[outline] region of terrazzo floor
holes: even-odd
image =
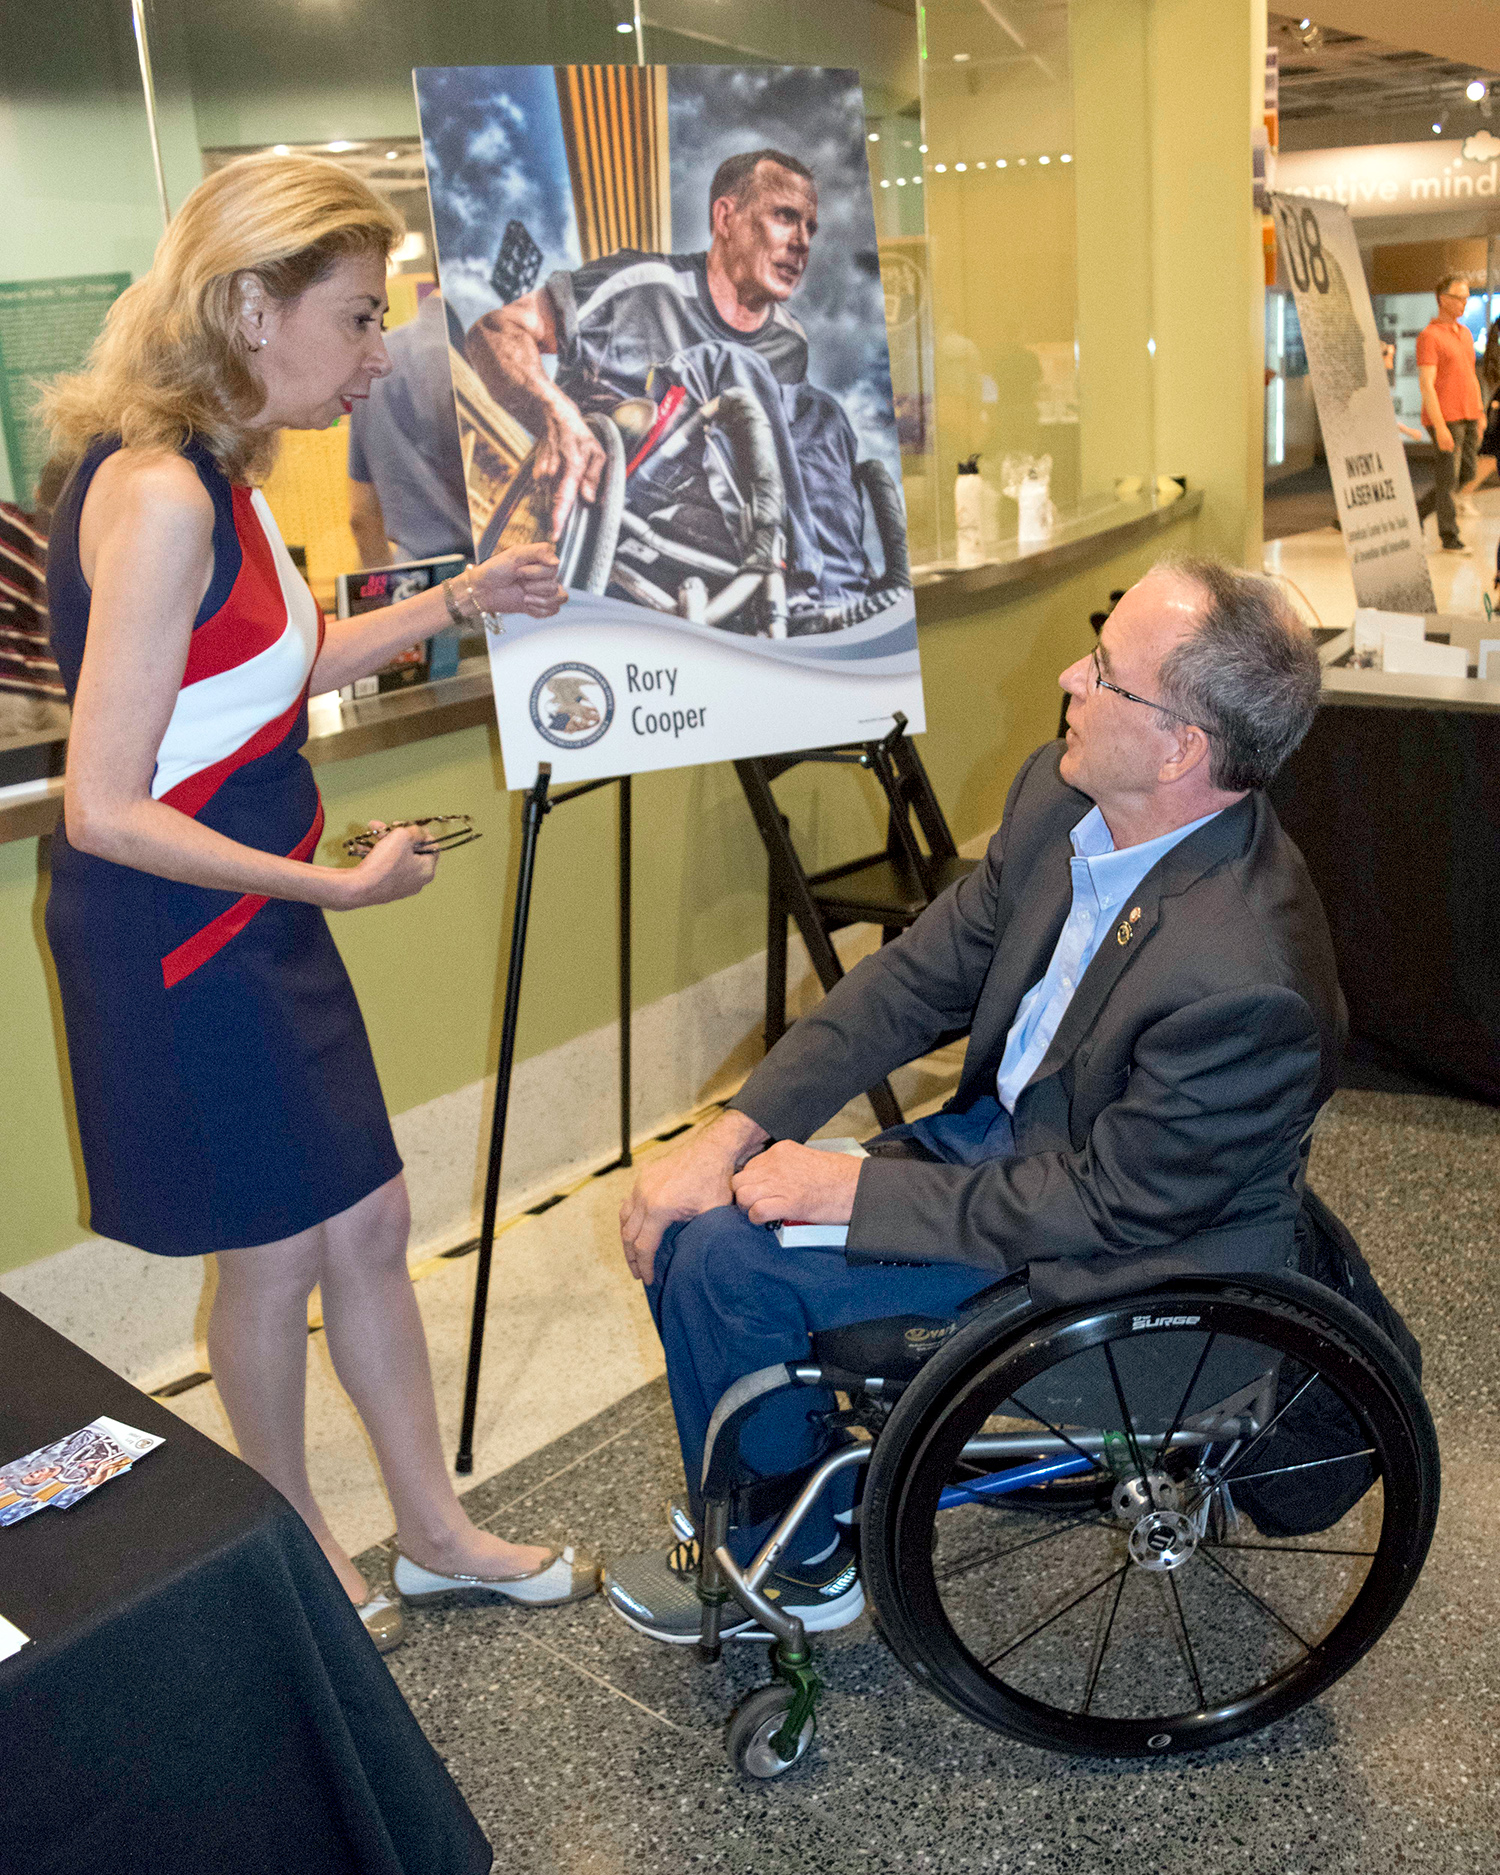
[[[1343,1091],[1324,1114],[1315,1143],[1311,1182],[1357,1233],[1377,1274],[1424,1344],[1427,1388],[1444,1453],[1444,1504],[1430,1560],[1401,1617],[1372,1653],[1316,1703],[1257,1737],[1196,1756],[1154,1762],[1070,1760],[1010,1744],[969,1724],[911,1682],[864,1617],[823,1646],[820,1729],[807,1759],[774,1784],[745,1782],[727,1764],[722,1726],[736,1700],[767,1677],[763,1647],[732,1642],[716,1667],[634,1635],[597,1600],[545,1614],[489,1606],[411,1614],[411,1637],[388,1664],[496,1848],[496,1865],[539,1875],[646,1875],[662,1869],[848,1871],[1128,1871],[1130,1875],[1349,1875],[1374,1869],[1488,1875],[1500,1860],[1500,1788],[1493,1744],[1500,1690],[1500,1586],[1487,1539],[1500,1521],[1500,1459],[1494,1437],[1500,1316],[1492,1181],[1500,1148],[1500,1112],[1449,1098]],[[471,1491],[473,1514],[507,1533],[577,1541],[620,1553],[666,1541],[662,1509],[681,1477],[663,1381],[655,1379]],[[360,1558],[373,1578],[386,1560],[378,1546]],[[561,1227],[571,1199],[548,1214]]]

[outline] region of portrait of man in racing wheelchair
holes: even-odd
[[[808,337],[786,304],[804,278],[818,224],[816,179],[799,158],[760,148],[721,162],[709,187],[711,242],[706,252],[678,256],[622,250],[572,271],[556,271],[539,288],[478,320],[467,336],[467,354],[490,394],[537,439],[486,526],[480,546],[545,537],[558,544],[561,582],[739,633],[783,637],[845,629],[883,611],[910,586],[900,493],[883,463],[861,458],[854,428],[837,398],[809,381]],[[878,566],[866,551],[870,531],[879,543]]]
[[[851,1623],[871,1598],[884,1638],[922,1683],[979,1722],[1034,1745],[1106,1756],[1202,1748],[1281,1718],[1339,1678],[1393,1620],[1422,1565],[1437,1512],[1438,1460],[1416,1346],[1344,1229],[1304,1186],[1312,1122],[1336,1085],[1346,1016],[1322,906],[1263,789],[1311,724],[1321,680],[1313,643],[1274,584],[1203,560],[1156,567],[1110,613],[1095,651],[1062,672],[1068,726],[1021,767],[985,861],[793,1025],[714,1123],[642,1172],[621,1213],[622,1242],[660,1331],[689,1492],[671,1506],[672,1544],[610,1563],[604,1586],[614,1611],[643,1634],[714,1653],[728,1635],[772,1638],[775,1678],[731,1723],[730,1755],[753,1775],[774,1776],[805,1751],[813,1726],[808,1636]],[[941,1112],[880,1134],[862,1158],[802,1144],[852,1097],[960,1029],[970,1034],[958,1092]],[[778,1219],[847,1228],[843,1246],[782,1247]]]

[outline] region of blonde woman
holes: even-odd
[[[554,613],[565,598],[547,545],[497,555],[439,591],[348,621],[325,621],[290,559],[259,490],[282,428],[327,428],[390,369],[381,333],[387,256],[404,231],[388,207],[357,178],[326,160],[266,154],[233,163],[197,188],[174,220],[148,273],[117,301],[85,373],[54,385],[45,406],[57,446],[74,464],[54,515],[48,578],[53,640],[73,707],[62,825],[55,836],[46,924],[61,991],[94,1229],[155,1254],[216,1254],[219,1278],[208,1333],[213,1373],[242,1453],[303,1515],[381,1647],[401,1638],[400,1601],[370,1593],[311,1496],[304,1451],[306,1299],[320,1285],[330,1355],[372,1438],[397,1518],[396,1585],[410,1601],[477,1589],[535,1606],[574,1599],[598,1585],[591,1559],[507,1542],[467,1521],[444,1467],[424,1333],[406,1267],[408,1198],[360,1013],[323,915],[410,897],[432,882],[438,860],[414,829],[393,829],[352,869],[314,864],[323,813],[303,745],[307,695],[345,685],[460,615]]]

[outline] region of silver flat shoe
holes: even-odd
[[[583,1599],[597,1592],[602,1574],[602,1563],[570,1545],[559,1551],[553,1550],[538,1568],[517,1576],[490,1578],[467,1574],[440,1574],[416,1562],[397,1547],[392,1581],[404,1600],[415,1606],[432,1605],[451,1600],[501,1598],[529,1607],[554,1607]]]
[[[371,1592],[363,1603],[356,1605],[356,1611],[380,1654],[389,1653],[406,1638],[406,1621],[399,1596],[381,1590]]]

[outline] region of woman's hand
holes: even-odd
[[[552,617],[568,599],[567,591],[557,583],[558,562],[555,548],[545,541],[501,551],[472,569],[467,582],[478,605],[489,614],[525,613],[534,618]]]
[[[434,879],[439,854],[419,851],[427,836],[419,827],[386,828],[384,823],[372,822],[371,826],[380,836],[371,852],[358,866],[338,876],[348,884],[338,904],[329,909],[352,909],[392,902],[415,895]]]

